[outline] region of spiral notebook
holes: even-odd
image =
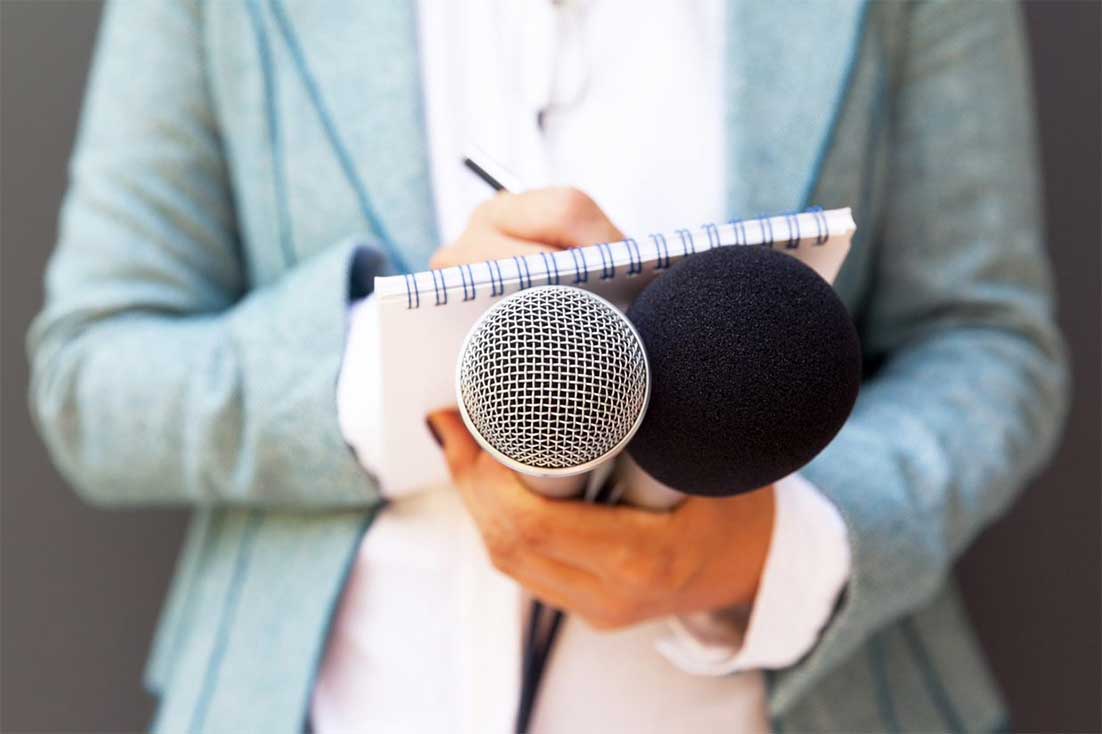
[[[425,426],[424,416],[432,410],[455,405],[454,369],[463,338],[480,315],[503,296],[529,287],[548,284],[570,285],[595,292],[624,310],[647,284],[681,259],[720,246],[765,246],[791,254],[815,269],[826,280],[832,283],[848,252],[855,227],[850,208],[825,211],[820,209],[685,229],[575,249],[375,279],[374,289],[378,303],[382,422],[379,477],[390,493],[403,493],[447,481],[447,469]]]

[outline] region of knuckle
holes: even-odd
[[[682,576],[679,566],[673,553],[667,551],[654,554],[650,560],[648,571],[651,585],[655,588],[666,591],[671,591],[680,588],[682,584]]]
[[[637,555],[626,552],[622,552],[615,562],[616,575],[627,585],[632,588],[641,588],[650,585],[649,564],[640,559]]]
[[[548,532],[547,523],[538,511],[529,509],[520,512],[516,519],[516,532],[519,542],[527,547],[538,547],[546,539]]]
[[[608,632],[613,630],[614,628],[604,621],[603,617],[594,615],[591,615],[583,617],[588,626],[599,632]]]
[[[450,249],[444,250],[439,250],[430,258],[429,265],[431,269],[440,269],[448,267],[450,264],[451,254]]]
[[[509,569],[514,567],[518,546],[515,534],[501,523],[494,523],[483,529],[483,540],[492,563],[499,570],[505,572]]]
[[[625,588],[648,595],[659,595],[664,596],[678,594],[689,585],[694,575],[693,565],[687,560],[668,550],[664,550],[627,558],[619,563],[618,574]]]
[[[617,574],[626,586],[635,589],[651,589],[664,584],[667,573],[667,562],[662,555],[649,552],[645,554],[637,552],[633,549],[625,548],[619,552],[618,558],[614,561]]]
[[[469,257],[470,244],[467,236],[460,236],[455,242],[440,248],[435,252],[430,260],[430,268],[439,269],[454,266],[463,262]]]
[[[591,198],[579,189],[568,187],[556,189],[557,199],[557,207],[560,215],[565,219],[575,219],[589,216],[594,208],[594,204]]]
[[[505,194],[499,194],[480,203],[472,212],[469,218],[469,224],[471,228],[478,228],[486,225],[492,221],[494,216],[494,211],[499,204],[500,198]]]
[[[621,600],[608,603],[599,615],[598,620],[601,630],[619,630],[631,625],[636,621],[637,611],[634,604],[627,601]]]
[[[587,625],[595,630],[604,632],[615,629],[612,618],[605,607],[594,609],[588,609],[584,611],[576,611],[575,613],[583,619]]]
[[[491,550],[489,554],[491,565],[499,572],[506,575],[511,575],[515,569],[515,563],[512,556],[496,553]]]

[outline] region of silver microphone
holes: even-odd
[[[586,484],[586,473],[615,456],[629,442],[643,420],[650,394],[649,366],[643,344],[634,327],[615,306],[593,293],[568,286],[540,286],[519,291],[489,308],[470,330],[462,347],[456,369],[457,402],[465,424],[482,447],[499,461],[526,476],[526,485],[542,494],[559,498],[576,496]]]

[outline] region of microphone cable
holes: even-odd
[[[531,602],[523,654],[521,689],[514,728],[514,734],[527,734],[538,697],[540,686],[553,648],[566,614],[561,610],[548,607],[536,598]],[[598,504],[615,504],[618,498],[613,496],[613,477],[611,474],[591,502]],[[544,613],[549,611],[551,615],[546,632],[541,641],[540,635]]]

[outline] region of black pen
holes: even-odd
[[[507,170],[493,162],[486,156],[471,150],[463,159],[463,164],[496,192],[507,192],[521,190],[514,178]]]

